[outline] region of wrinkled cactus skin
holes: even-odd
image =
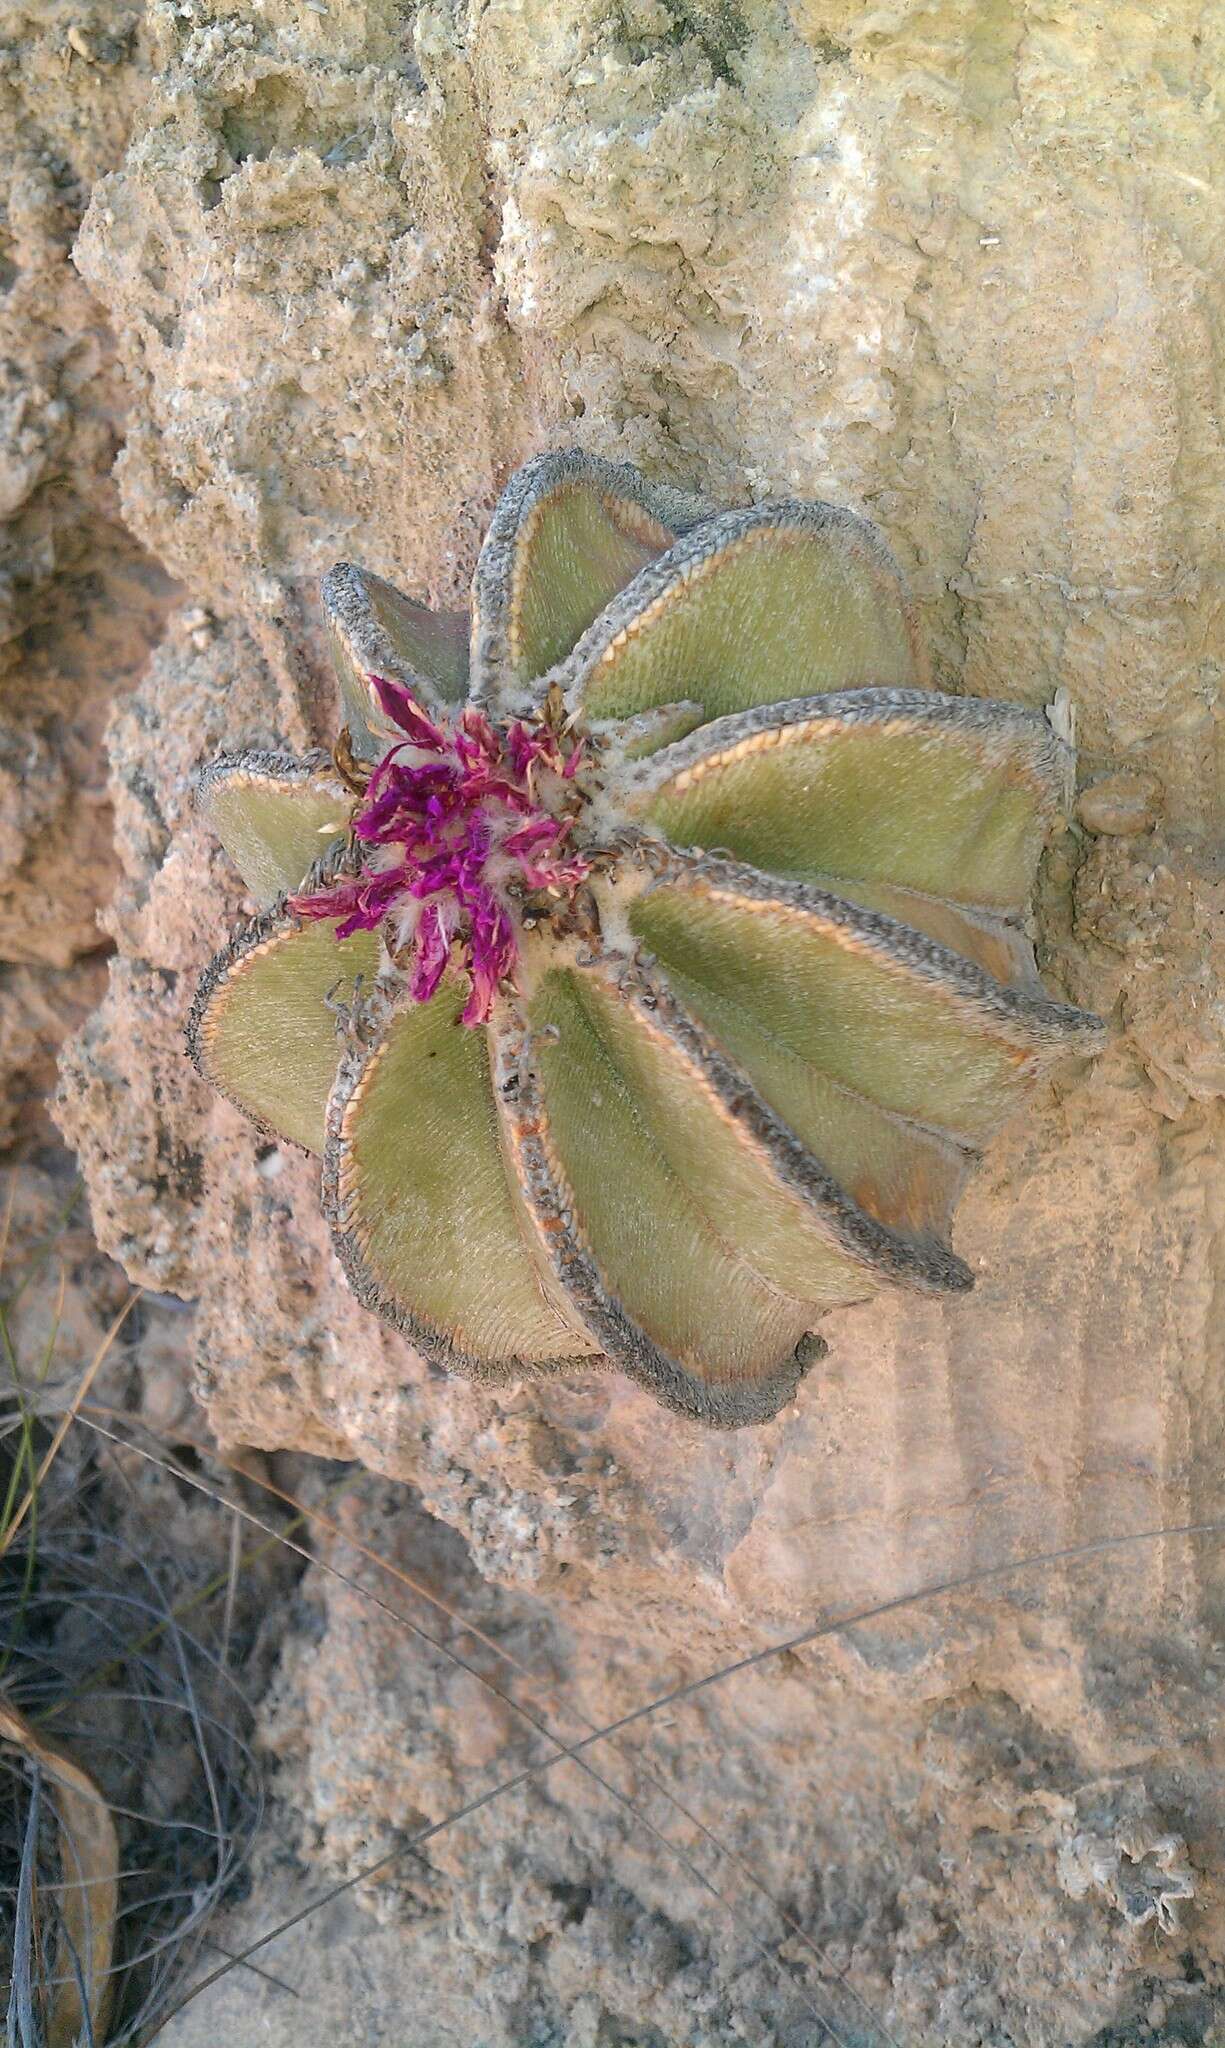
[[[323,1206],[350,1286],[435,1362],[486,1380],[617,1366],[678,1411],[727,1427],[772,1417],[824,1347],[813,1328],[825,1312],[891,1285],[955,1293],[973,1280],[948,1243],[955,1202],[982,1149],[1054,1058],[1100,1044],[1100,1023],[1043,992],[1024,923],[1039,857],[1072,789],[1072,753],[1043,717],[1022,707],[926,691],[913,614],[897,568],[876,532],[844,509],[794,501],[724,512],[582,454],[549,454],[514,475],[496,508],[474,574],[471,615],[432,613],[358,567],[338,564],[322,586],[346,721],[331,755],[229,754],[202,776],[199,802],[261,907],[206,969],[191,1016],[188,1047],[201,1073],[263,1129],[321,1157]]]

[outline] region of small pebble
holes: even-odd
[[[190,1368],[185,1359],[155,1358],[142,1364],[140,1407],[141,1417],[154,1435],[163,1441],[171,1441],[188,1420],[192,1409],[192,1399],[189,1381]]]
[[[1079,797],[1076,808],[1077,820],[1089,833],[1116,836],[1130,836],[1150,831],[1157,821],[1161,791],[1160,783],[1152,773],[1140,771],[1110,776],[1086,788]]]

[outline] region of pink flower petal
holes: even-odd
[[[371,674],[368,679],[386,715],[407,734],[412,743],[432,751],[445,752],[448,748],[447,736],[429,719],[408,690],[396,681]]]
[[[487,864],[494,849],[515,863],[528,886],[568,893],[586,878],[590,866],[583,856],[563,851],[572,824],[543,807],[532,782],[538,767],[571,780],[583,755],[581,742],[566,755],[552,730],[515,721],[503,734],[478,707],[467,706],[449,734],[433,722],[404,686],[372,675],[370,683],[386,713],[405,735],[379,761],[351,820],[351,832],[379,862],[324,889],[291,899],[290,908],[306,919],[336,919],[338,938],[388,923],[397,952],[410,951],[409,995],[426,1002],[437,992],[455,947],[472,980],[462,1020],[472,1027],[487,1020],[501,984],[513,980],[519,950],[510,900],[490,878]],[[422,762],[409,749],[437,757]]]
[[[430,903],[422,912],[416,931],[414,971],[410,983],[410,994],[418,1003],[430,1000],[439,986],[449,956],[449,945],[438,906]]]

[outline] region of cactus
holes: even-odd
[[[349,1285],[433,1361],[486,1380],[616,1365],[673,1408],[726,1427],[769,1418],[824,1348],[813,1327],[826,1312],[891,1285],[955,1293],[973,1280],[948,1243],[955,1202],[982,1148],[1054,1057],[1100,1043],[1099,1021],[1044,994],[1023,924],[1040,852],[1070,789],[1072,754],[1042,716],[1017,706],[925,691],[913,615],[896,565],[872,528],[834,506],[786,501],[724,513],[591,457],[559,453],[518,471],[497,505],[474,573],[472,617],[431,613],[374,575],[340,564],[322,586],[346,721],[332,755],[230,754],[203,775],[200,801],[261,907],[205,971],[188,1040],[199,1071],[262,1128],[321,1157],[323,1205]]]

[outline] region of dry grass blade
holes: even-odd
[[[15,1175],[10,1179],[5,1202],[3,1219],[0,1223],[0,1271],[2,1271],[5,1263],[9,1243],[17,1189],[17,1179]]]
[[[230,1520],[228,1571],[225,1593],[220,1650],[220,1662],[223,1669],[227,1669],[229,1665],[237,1591],[241,1566],[241,1540],[242,1528],[240,1518],[232,1513]]]
[[[111,1974],[118,1898],[118,1842],[114,1819],[91,1777],[62,1752],[48,1745],[24,1717],[0,1701],[0,1741],[19,1749],[50,1783],[58,1827],[63,1871],[75,1869],[76,1880],[62,1889],[60,1910],[63,1936],[75,1967],[68,1969],[60,1965],[45,2028],[46,2048],[75,2048],[82,2037],[100,2043],[104,2035],[113,1982]]]
[[[83,1286],[75,1248],[61,1256],[58,1291],[50,1280],[25,1323],[14,1323],[12,1310],[55,1257],[78,1187],[23,1257],[19,1285],[11,1283],[15,1172],[0,1208],[0,1451],[0,1748],[13,1797],[0,1802],[0,1859],[18,1876],[5,1944],[13,1959],[6,2032],[9,2048],[87,2048],[140,2040],[198,1954],[211,1913],[242,1871],[258,1824],[260,1799],[255,1758],[241,1735],[251,1704],[206,1641],[179,1628],[175,1609],[212,1598],[199,1584],[197,1554],[152,1524],[118,1468],[105,1486],[104,1459],[70,1459],[64,1446],[108,1358],[133,1335],[131,1320],[144,1292],[136,1289],[75,1365],[71,1386],[51,1379],[71,1264],[74,1290]],[[224,1645],[243,1625],[231,1548]],[[43,1323],[30,1361],[19,1357],[19,1337]]]
[[[29,2048],[36,2040],[38,2028],[34,2010],[33,1965],[36,1948],[34,1898],[40,1818],[41,1776],[35,1768],[31,1778],[31,1796],[22,1840],[12,1941],[12,1957],[6,2031],[7,2048]]]
[[[68,1432],[97,1374],[128,1317],[141,1297],[143,1290],[137,1288],[128,1299],[104,1335],[88,1365],[69,1405],[60,1418],[37,1472],[8,1523],[0,1532],[0,1560],[4,1556],[36,1499],[39,1488],[45,1480]]]

